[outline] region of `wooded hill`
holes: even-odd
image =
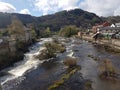
[[[55,31],[60,29],[62,27],[66,25],[76,25],[77,27],[81,27],[86,28],[90,27],[96,23],[101,23],[102,21],[102,19],[95,14],[94,13],[90,13],[86,11],[84,11],[80,9],[76,9],[74,10],[66,11],[62,11],[51,15],[41,16],[43,17],[38,17],[39,25],[41,28],[45,27],[49,27],[53,30]]]
[[[37,17],[29,15],[19,14],[15,13],[9,14],[11,13],[0,13],[0,28],[6,28],[11,22],[13,16],[17,16],[19,20],[20,19],[24,25],[28,24],[29,23],[34,23],[39,30],[43,30],[47,28],[48,27],[51,29],[49,30],[55,31],[59,31],[61,27],[63,27],[67,25],[76,25],[78,27],[87,28],[91,27],[97,23],[102,23],[104,21],[110,21],[115,23],[119,21],[117,20],[120,20],[120,19],[119,15],[118,17],[110,17],[106,18],[100,17],[93,13],[88,12],[80,9],[76,9],[68,11],[63,11],[55,13],[56,14],[47,15],[39,17]]]

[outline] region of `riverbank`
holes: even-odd
[[[21,47],[23,48],[18,49],[15,53],[16,54],[10,55],[12,54],[8,52],[6,53],[0,54],[0,70],[1,70],[10,66],[14,65],[14,63],[19,62],[17,61],[23,60],[24,56],[24,52],[25,53],[29,51],[29,47],[33,44],[36,42],[33,43],[25,44]],[[0,75],[1,77],[1,72]],[[2,74],[3,74],[3,73],[2,72]]]
[[[93,36],[87,36],[85,35],[81,38],[88,41],[89,41],[93,43],[95,43],[104,47],[107,49],[109,49],[111,51],[115,52],[120,53],[120,40],[116,39],[100,39],[96,41],[91,37]]]

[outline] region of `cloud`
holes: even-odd
[[[120,1],[118,0],[98,0],[100,1],[96,0],[85,0],[79,4],[79,7],[83,9],[88,11],[93,12],[100,16],[107,16],[120,15],[120,9],[119,4],[120,6]]]
[[[28,9],[24,9],[19,12],[22,14],[31,14],[29,10]]]
[[[120,0],[25,0],[28,2],[28,6],[29,6],[31,7],[27,7],[27,5],[24,5],[26,6],[24,7],[29,9],[24,9],[20,11],[20,13],[25,14],[30,14],[30,12],[31,11],[27,10],[32,8],[31,13],[33,12],[42,14],[44,15],[53,13],[64,10],[68,10],[78,8],[80,8],[87,11],[95,13],[100,16],[109,16],[120,15]],[[5,0],[0,0],[0,12],[6,12],[11,13],[16,12],[16,8],[19,10],[20,9],[19,6],[14,7],[14,6],[8,3],[2,2],[3,1],[7,1]],[[22,0],[18,0],[22,2],[24,1]],[[17,1],[15,0],[15,2],[19,2]],[[12,1],[10,2],[14,4]],[[22,7],[22,4],[21,5]]]
[[[114,12],[114,16],[115,16],[119,15],[120,17],[120,5]]]
[[[45,15],[51,12],[56,12],[62,10],[68,10],[72,9],[77,8],[77,2],[78,4],[79,0],[35,0],[34,7],[35,5],[36,9],[43,13],[43,15]]]
[[[120,15],[120,1],[118,0],[98,0],[100,1],[96,0],[35,0],[34,5],[36,9],[45,15],[52,12],[52,13],[63,10],[68,10],[76,8],[80,8],[87,11],[95,13],[100,16],[107,16]]]
[[[8,3],[2,2],[0,2],[0,12],[3,12],[12,13],[16,12],[16,8],[12,5]]]

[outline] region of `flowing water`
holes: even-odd
[[[69,56],[70,57],[77,58],[77,64],[81,66],[81,70],[80,70],[75,74],[61,87],[56,90],[83,90],[84,81],[87,80],[91,80],[92,82],[92,86],[94,90],[120,90],[120,83],[118,82],[113,82],[101,80],[98,76],[98,68],[100,61],[96,61],[89,57],[87,56],[89,55],[93,55],[100,58],[100,60],[103,60],[105,58],[109,58],[113,63],[115,67],[118,71],[120,73],[119,69],[120,67],[120,56],[118,55],[112,54],[100,49],[92,44],[86,41],[84,41],[77,39],[73,39],[73,38],[66,40],[62,38],[60,38],[61,42],[65,44],[66,46],[66,52],[62,53],[63,54],[58,54],[56,58],[52,58],[48,60],[43,60],[41,61],[34,58],[35,55],[39,54],[42,49],[44,49],[43,44],[48,41],[51,41],[51,39],[45,38],[47,39],[42,39],[42,41],[37,43],[30,47],[30,52],[26,53],[23,61],[17,63],[12,67],[2,70],[2,72],[7,72],[7,75],[0,77],[0,80],[2,87],[3,90],[47,90],[48,87],[55,82],[65,73],[67,69],[65,65],[63,63],[64,59]]]

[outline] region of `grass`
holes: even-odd
[[[115,48],[105,44],[103,46],[106,51],[117,54],[118,52],[120,55],[120,50]]]
[[[64,63],[67,67],[68,65],[67,73],[65,74],[57,81],[52,85],[49,87],[48,86],[48,90],[53,90],[60,86],[61,84],[62,86],[65,82],[67,80],[80,69],[80,66],[77,66],[77,63],[75,58],[66,58],[64,61]]]
[[[77,64],[77,62],[75,58],[71,58],[69,57],[64,60],[64,64],[70,68],[76,66]]]
[[[56,81],[55,84],[51,85],[48,89],[49,90],[53,90],[64,83],[64,80],[58,80],[60,81]]]
[[[93,90],[92,87],[92,82],[90,81],[86,81],[85,84],[84,90]]]
[[[117,74],[116,70],[113,65],[111,61],[112,60],[107,59],[103,60],[103,61],[99,68],[100,76],[99,74],[100,78],[110,80],[115,80],[117,78]]]
[[[99,58],[92,55],[88,55],[88,57],[92,58],[93,60],[98,61],[99,59]]]
[[[65,74],[57,81],[52,85],[49,87],[48,86],[48,90],[53,90],[60,86],[61,84],[62,86],[65,82],[67,80],[74,74],[78,71],[76,70],[80,70],[79,69],[78,67],[74,67],[74,68],[69,69],[69,72]]]

